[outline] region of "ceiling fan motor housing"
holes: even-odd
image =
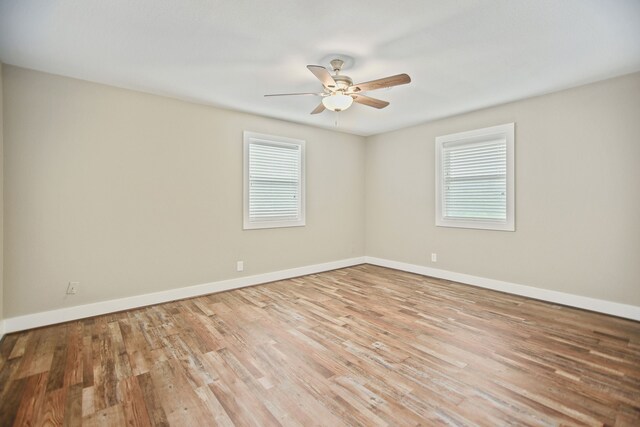
[[[337,90],[345,90],[353,84],[353,80],[349,77],[345,75],[335,75],[333,76],[332,76],[334,81],[335,81],[337,86]]]

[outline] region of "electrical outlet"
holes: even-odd
[[[242,261],[237,261],[236,269],[238,272],[242,272],[244,269],[244,262]]]
[[[80,283],[81,282],[69,282],[66,292],[66,294],[71,295],[73,295],[77,293]]]
[[[431,253],[431,262],[437,262],[437,253]]]

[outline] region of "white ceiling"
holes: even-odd
[[[344,131],[364,136],[640,70],[640,0],[411,0],[393,1],[224,0],[0,0],[0,62],[38,70],[333,129]],[[347,54],[355,59],[346,72],[356,83],[399,73],[409,73],[412,84],[367,93],[392,103],[381,111],[358,104],[341,113],[309,114],[319,101],[316,97],[263,98],[268,93],[320,91],[321,85],[305,67],[308,63],[326,66],[332,54]]]

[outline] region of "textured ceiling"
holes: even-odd
[[[0,61],[18,66],[323,127],[336,129],[347,132],[368,135],[640,70],[640,0],[430,0],[321,2],[298,0],[183,0],[0,0]],[[308,63],[327,66],[332,53],[353,56],[352,66],[343,73],[360,82],[400,73],[409,73],[412,84],[367,93],[392,103],[383,111],[357,104],[343,113],[308,114],[320,100],[315,97],[263,98],[266,93],[318,91],[322,86],[305,67]]]

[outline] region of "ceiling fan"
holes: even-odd
[[[323,92],[313,93],[296,93],[274,94],[265,95],[266,97],[275,96],[306,95],[321,96],[323,101],[310,113],[315,114],[321,113],[326,109],[338,112],[343,111],[350,107],[354,102],[380,109],[389,105],[389,102],[363,95],[362,93],[378,89],[386,88],[410,83],[412,79],[406,74],[400,74],[363,83],[353,84],[353,80],[348,76],[340,74],[344,61],[340,59],[335,59],[329,62],[333,69],[334,75],[331,75],[329,71],[324,67],[317,65],[307,65],[307,67],[320,81],[323,85]]]

